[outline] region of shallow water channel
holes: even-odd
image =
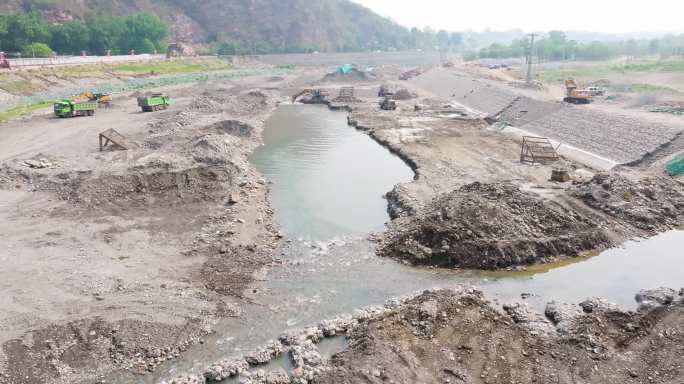
[[[522,292],[531,295],[526,301],[532,306],[541,310],[548,301],[578,302],[590,296],[601,296],[631,309],[635,306],[633,298],[638,289],[662,286],[681,287],[682,282],[684,231],[672,231],[641,242],[631,241],[620,248],[611,249],[598,255],[530,269],[525,272],[483,273],[412,267],[374,256],[374,244],[366,239],[368,232],[381,230],[388,219],[383,194],[397,183],[410,181],[414,175],[405,164],[367,136],[346,125],[346,114],[315,106],[288,105],[280,107],[268,122],[264,134],[264,145],[253,154],[251,161],[272,183],[271,197],[277,219],[288,239],[278,253],[279,262],[265,273],[253,298],[255,304],[245,306],[241,318],[224,320],[213,335],[155,374],[141,378],[146,383],[187,372],[200,371],[213,362],[224,358],[241,356],[287,329],[314,325],[323,319],[350,313],[363,306],[384,303],[388,298],[434,287],[467,283],[477,285],[495,302],[520,301]],[[324,346],[330,354],[344,347],[342,342],[333,341]],[[286,359],[281,359],[272,366],[288,365]],[[113,382],[131,382],[128,377]]]

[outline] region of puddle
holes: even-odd
[[[363,306],[383,303],[390,297],[406,295],[430,288],[464,283],[478,285],[494,302],[520,301],[523,293],[532,295],[525,301],[541,311],[550,300],[576,303],[590,296],[601,296],[630,309],[635,307],[633,296],[640,289],[662,286],[681,287],[682,281],[684,231],[674,230],[646,240],[627,242],[623,247],[609,250],[595,256],[562,261],[558,263],[532,267],[522,272],[480,272],[411,267],[375,256],[374,244],[365,239],[368,232],[382,229],[387,220],[386,203],[382,196],[396,183],[411,180],[414,174],[404,163],[365,135],[346,125],[346,115],[315,106],[283,106],[273,115],[264,132],[265,145],[254,154],[251,161],[273,182],[271,196],[278,220],[290,242],[284,243],[277,256],[283,263],[268,270],[252,305],[244,306],[241,318],[223,320],[216,328],[216,333],[184,354],[182,359],[168,363],[153,374],[143,377],[122,376],[108,382],[122,383],[137,382],[151,383],[188,372],[200,372],[211,363],[226,358],[241,356],[277,337],[285,330],[315,325],[322,320],[353,312]],[[344,348],[344,338],[334,338],[319,347],[329,356]],[[286,356],[269,364],[268,369],[290,366]]]

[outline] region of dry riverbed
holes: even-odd
[[[159,113],[141,113],[132,97],[118,97],[113,108],[101,111],[93,118],[58,119],[46,116],[36,116],[0,126],[2,132],[0,178],[0,238],[3,243],[0,306],[0,383],[50,382],[55,383],[92,382],[114,370],[124,369],[140,373],[154,370],[159,363],[176,357],[207,334],[221,317],[238,316],[255,271],[268,263],[280,236],[267,201],[268,185],[247,161],[247,155],[259,144],[263,122],[276,106],[279,95],[260,89],[274,80],[265,78],[249,78],[234,82],[226,82],[200,87],[178,87],[168,91],[175,103],[170,110]],[[110,150],[98,152],[98,133],[112,126],[136,146],[126,151]]]

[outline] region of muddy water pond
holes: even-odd
[[[315,325],[321,320],[351,313],[363,306],[382,303],[389,298],[439,286],[444,287],[463,283],[477,285],[496,303],[519,301],[524,293],[530,306],[540,310],[551,300],[576,303],[590,296],[601,296],[630,309],[636,307],[633,298],[638,289],[662,286],[681,287],[682,283],[684,231],[671,231],[647,240],[630,242],[592,257],[580,258],[517,272],[488,273],[412,267],[375,256],[374,244],[366,239],[368,232],[381,230],[387,220],[386,203],[382,196],[397,183],[412,180],[413,174],[405,164],[367,136],[346,125],[346,115],[319,107],[286,105],[280,108],[268,122],[264,134],[264,145],[251,158],[252,162],[272,183],[271,197],[278,220],[287,238],[277,255],[278,261],[261,276],[250,304],[243,305],[241,318],[223,320],[203,344],[195,346],[180,359],[144,378],[117,377],[114,382],[155,382],[181,373],[196,372],[221,359],[241,356],[275,338],[285,330]],[[329,354],[344,347],[344,343],[337,340],[328,345]],[[287,360],[280,359],[271,366],[287,366]]]
[[[366,135],[347,126],[347,113],[329,111],[326,106],[282,105],[267,122],[263,135],[264,145],[255,151],[250,160],[265,177],[272,182],[271,201],[276,213],[276,218],[286,236],[291,239],[324,240],[346,235],[361,235],[381,230],[388,219],[386,203],[381,197],[397,183],[411,181],[414,174],[399,158],[377,144]]]

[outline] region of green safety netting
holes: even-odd
[[[684,154],[680,154],[680,155],[666,164],[666,168],[668,172],[671,176],[677,176],[683,173],[684,173]]]

